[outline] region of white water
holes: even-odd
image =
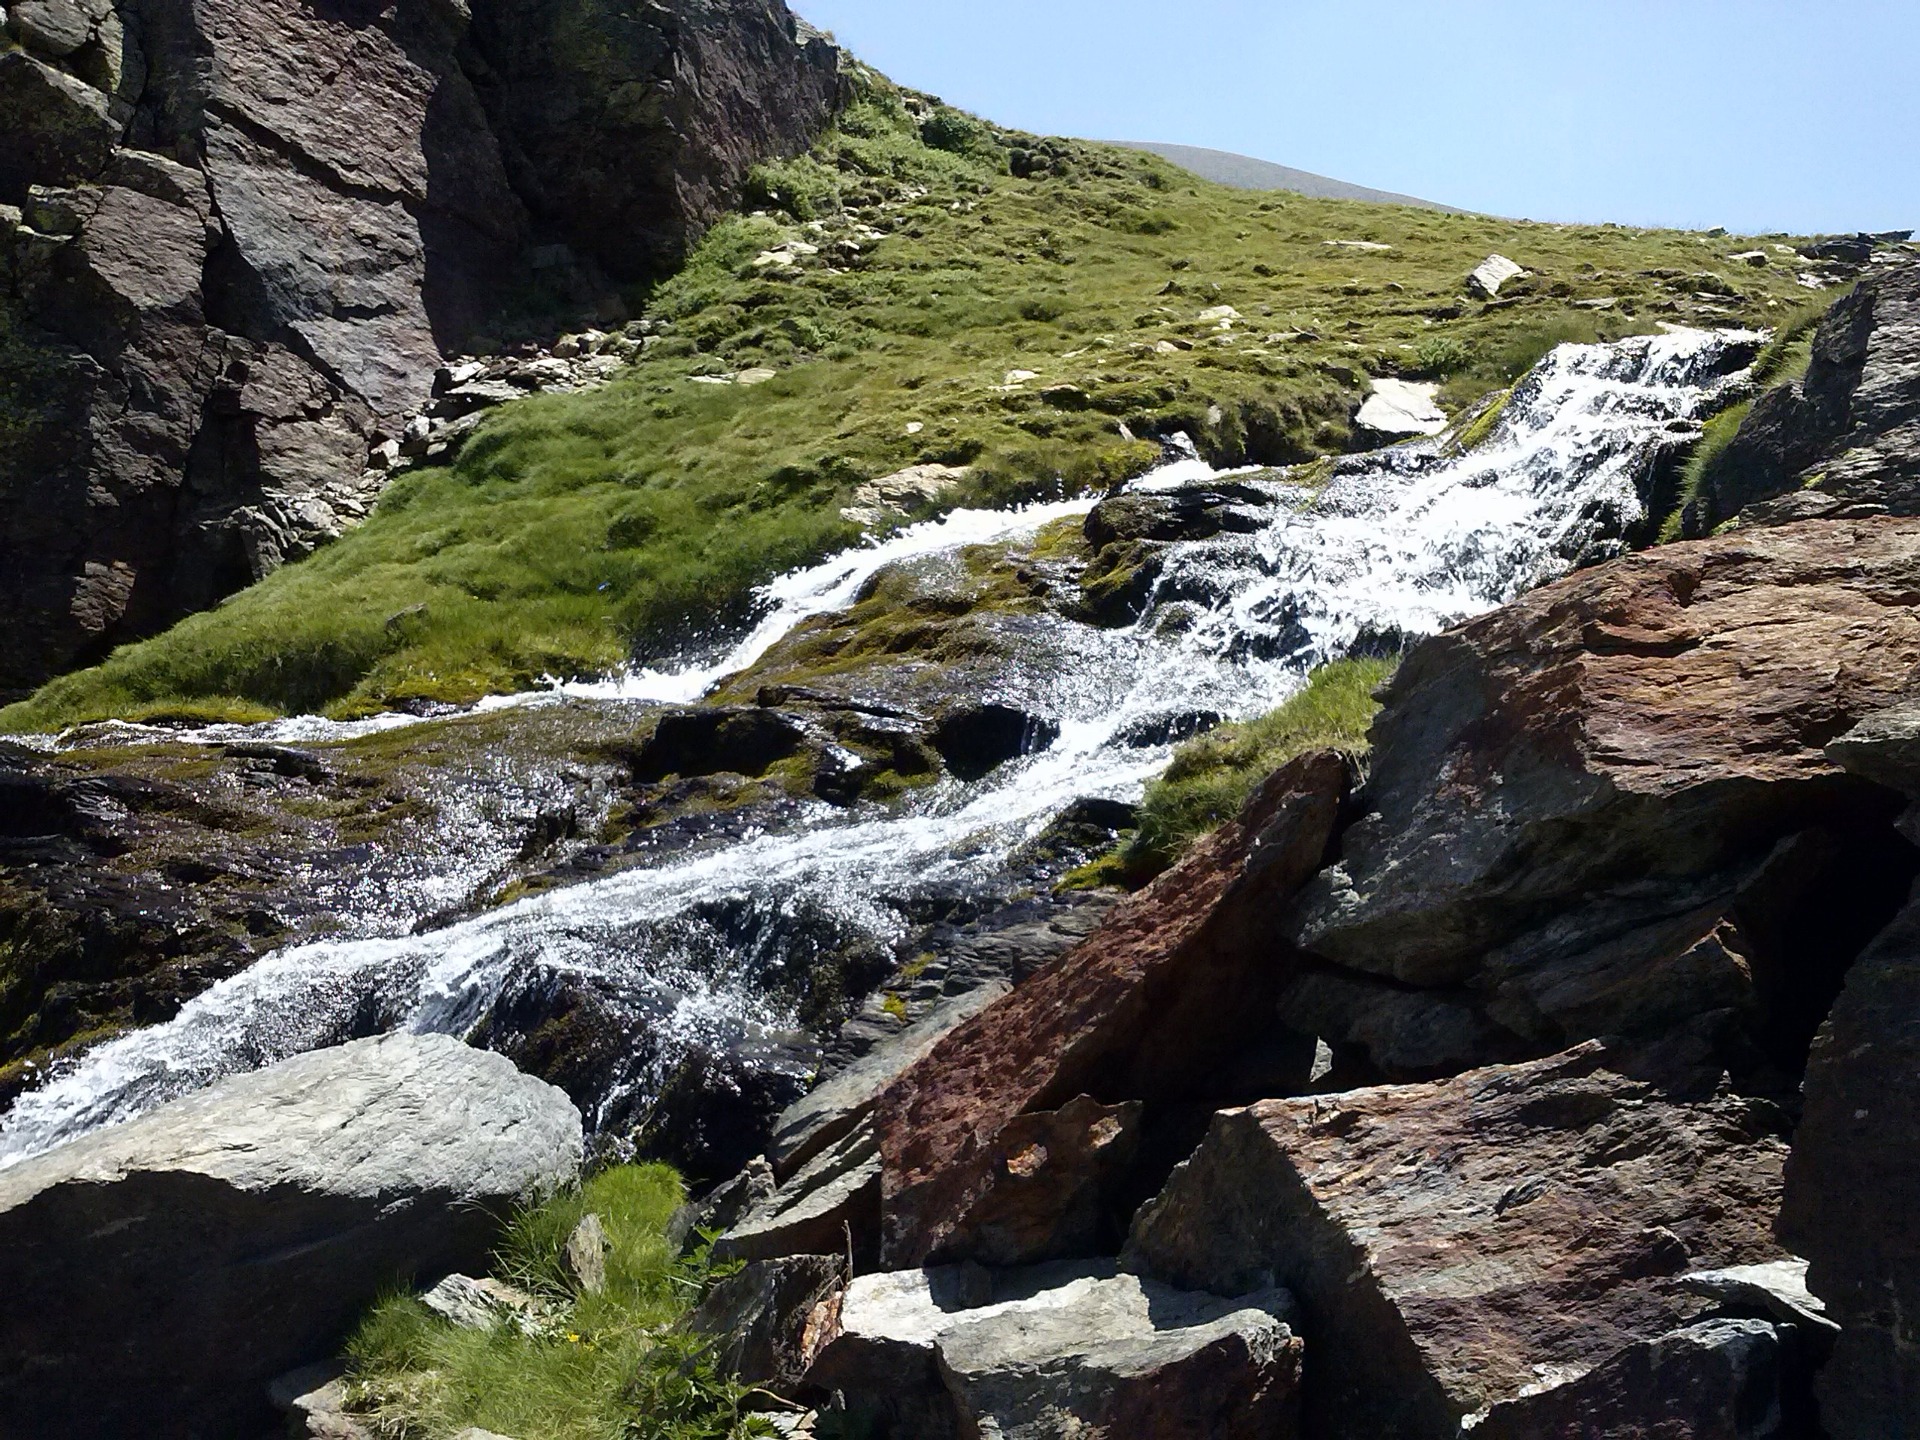
[[[1262,529],[1174,546],[1155,597],[1133,628],[1107,632],[1058,620],[1029,663],[1011,666],[992,696],[1059,720],[1058,742],[969,786],[950,780],[915,796],[898,815],[850,815],[822,804],[799,828],[549,894],[425,935],[304,945],[280,951],[191,1001],[174,1021],[106,1043],[17,1103],[0,1124],[0,1167],[232,1073],[374,1029],[468,1034],[507,987],[535,972],[592,975],[626,995],[641,1061],[626,1085],[645,1091],[698,1045],[725,1049],[792,1025],[764,984],[798,934],[863,935],[887,943],[904,933],[900,902],[935,887],[983,883],[1076,797],[1135,798],[1171,750],[1139,739],[1196,716],[1236,718],[1269,710],[1299,688],[1308,669],[1371,634],[1426,634],[1509,600],[1611,542],[1641,514],[1634,483],[1663,431],[1694,418],[1710,396],[1727,337],[1685,332],[1610,346],[1563,347],[1518,389],[1491,441],[1454,461],[1426,442],[1347,463],[1317,497],[1280,481],[1239,479],[1265,499]],[[1013,513],[959,512],[774,583],[767,620],[715,665],[541,692],[579,698],[689,700],[760,656],[801,620],[847,606],[874,572],[891,563],[936,567],[957,547],[1016,537],[1089,505],[1066,501]],[[1220,478],[1193,460],[1135,487],[1161,490]]]

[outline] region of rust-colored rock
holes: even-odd
[[[1613,1069],[1606,1048],[1596,1042],[1545,1061],[1467,1073],[1448,1082],[1271,1102],[1221,1114],[1201,1148],[1136,1219],[1127,1266],[1172,1284],[1230,1295],[1281,1284],[1297,1296],[1307,1345],[1307,1433],[1453,1440],[1467,1416],[1577,1377],[1629,1348],[1693,1323],[1707,1305],[1679,1282],[1688,1270],[1780,1258],[1769,1228],[1780,1197],[1784,1119],[1768,1104],[1726,1094],[1690,1103]]]
[[[1379,1004],[1392,1008],[1405,986],[1445,990],[1527,1054],[1603,1035],[1650,1035],[1708,1013],[1737,1020],[1784,1074],[1792,1073],[1848,962],[1900,905],[1916,859],[1891,828],[1899,797],[1846,773],[1822,752],[1828,741],[1899,694],[1920,660],[1920,522],[1814,521],[1663,548],[1579,574],[1417,647],[1397,673],[1376,726],[1367,811],[1342,837],[1342,858],[1304,888],[1286,927],[1295,943],[1354,976],[1379,978]],[[1325,1038],[1360,1043],[1394,1029],[1348,996],[1349,1032]],[[1439,1046],[1442,1065],[1469,1057]]]
[[[1272,777],[1243,813],[1147,890],[1116,907],[1092,936],[1012,993],[952,1032],[882,1095],[876,1114],[883,1166],[883,1259],[895,1269],[937,1258],[974,1258],[976,1215],[1008,1223],[1001,1201],[989,1198],[1006,1174],[1000,1136],[1020,1116],[1057,1109],[1082,1094],[1104,1103],[1219,1100],[1220,1075],[1240,1047],[1269,1029],[1286,947],[1271,939],[1270,915],[1321,863],[1351,781],[1351,761],[1331,751],[1299,758]]]

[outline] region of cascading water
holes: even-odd
[[[622,1080],[624,1102],[661,1083],[696,1048],[746,1048],[795,1024],[765,983],[809,927],[889,945],[905,932],[904,907],[930,887],[984,885],[1065,806],[1082,797],[1133,799],[1170,756],[1164,739],[1196,716],[1237,718],[1272,709],[1300,687],[1308,670],[1371,635],[1424,635],[1500,604],[1610,546],[1643,516],[1638,484],[1661,443],[1709,407],[1729,365],[1756,337],[1682,331],[1603,346],[1562,346],[1516,389],[1490,440],[1468,455],[1449,458],[1444,442],[1424,442],[1344,462],[1318,493],[1272,474],[1236,477],[1241,522],[1225,534],[1171,546],[1151,600],[1132,627],[1106,631],[1055,617],[1044,663],[1010,666],[993,697],[1058,720],[1058,741],[969,785],[949,778],[885,814],[815,806],[794,827],[544,895],[426,934],[306,944],[277,952],[191,1001],[173,1021],[102,1044],[17,1102],[0,1126],[0,1167],[230,1074],[358,1034],[395,1029],[468,1035],[507,991],[537,970],[591,977],[622,995],[638,1059]],[[688,701],[757,659],[802,620],[845,607],[883,565],[935,565],[958,547],[1017,536],[1092,507],[1080,500],[1004,513],[961,511],[774,583],[766,621],[716,664],[552,689],[493,705],[580,699]],[[1189,459],[1136,482],[1135,490],[1169,491],[1222,478]],[[207,738],[327,738],[326,721],[207,733]]]

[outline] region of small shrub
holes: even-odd
[[[1452,336],[1437,335],[1424,338],[1416,348],[1416,363],[1421,373],[1436,378],[1446,378],[1465,370],[1473,363],[1473,353],[1464,342]]]

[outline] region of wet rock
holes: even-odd
[[[1273,997],[1284,972],[1265,919],[1321,863],[1352,774],[1345,758],[1325,752],[1297,760],[1270,780],[1242,813],[1151,888],[1114,906],[1092,937],[944,1038],[882,1096],[877,1113],[879,1144],[886,1163],[886,1258],[893,1266],[920,1263],[935,1255],[965,1258],[973,1217],[1004,1177],[998,1137],[1021,1116],[1057,1110],[1078,1095],[1102,1097],[1109,1103],[1213,1099],[1224,1060],[1271,1027]]]
[[[1230,1294],[1277,1282],[1297,1295],[1312,1356],[1306,1401],[1309,1433],[1381,1433],[1414,1439],[1457,1436],[1464,1419],[1527,1394],[1546,1377],[1577,1375],[1696,1320],[1707,1306],[1680,1282],[1688,1270],[1781,1259],[1771,1233],[1785,1151],[1784,1118],[1766,1104],[1723,1094],[1689,1102],[1610,1067],[1629,1063],[1593,1043],[1545,1061],[1466,1074],[1448,1082],[1264,1103],[1218,1116],[1204,1144],[1135,1220],[1126,1265],[1169,1283]]]
[[[1365,813],[1343,834],[1341,860],[1307,884],[1285,924],[1295,942],[1348,973],[1452,995],[1531,1052],[1600,1034],[1651,1034],[1719,1011],[1790,1075],[1849,961],[1903,897],[1916,857],[1891,828],[1899,800],[1845,772],[1822,753],[1827,740],[1897,696],[1920,655],[1920,626],[1900,601],[1920,552],[1920,526],[1902,522],[1809,524],[1755,532],[1619,561],[1545,588],[1498,612],[1415,647],[1391,683],[1377,724]],[[1838,906],[1831,887],[1858,887]]]
[[[715,1260],[759,1260],[811,1254],[846,1254],[855,1267],[871,1266],[877,1249],[880,1205],[880,1159],[870,1124],[860,1124],[839,1141],[823,1149],[714,1243]]]
[[[1837,303],[1815,333],[1812,362],[1806,376],[1763,396],[1727,447],[1709,463],[1698,495],[1683,515],[1688,535],[1707,535],[1736,515],[1745,523],[1770,524],[1809,517],[1920,513],[1920,264],[1909,262],[1880,269]]]
[[[1095,1264],[1020,1271],[932,1270],[879,1275],[855,1280],[841,1303],[840,1330],[807,1377],[810,1388],[840,1394],[849,1415],[887,1437],[996,1434],[1035,1440],[1067,1434],[1090,1437],[1221,1438],[1294,1436],[1301,1345],[1288,1328],[1290,1299],[1278,1291],[1232,1300],[1175,1291]]]
[[[806,733],[785,714],[755,707],[705,707],[664,712],[653,734],[633,760],[634,777],[643,782],[656,782],[670,776],[702,776],[724,771],[749,776],[761,776],[775,764],[796,754],[806,744]]]
[[[444,1037],[395,1036],[312,1053],[234,1080],[21,1164],[0,1175],[0,1255],[9,1302],[0,1320],[0,1425],[10,1432],[89,1436],[229,1434],[265,1428],[266,1385],[275,1375],[337,1345],[365,1308],[395,1277],[483,1266],[506,1208],[569,1181],[580,1163],[580,1116],[559,1092],[517,1073],[509,1063]]]
[[[1920,905],[1906,909],[1860,958],[1814,1044],[1806,1073],[1804,1117],[1796,1134],[1779,1228],[1783,1241],[1812,1262],[1806,1281],[1841,1330],[1819,1389],[1823,1424],[1835,1440],[1856,1440],[1920,1432],[1920,1349],[1914,1342],[1911,1318],[1920,1307],[1920,1235],[1912,1220],[1920,1198]]]
[[[1047,750],[1059,736],[1058,723],[1007,705],[988,704],[955,709],[941,718],[928,738],[946,766],[957,778],[969,782],[979,780],[1008,761]]]
[[[1101,501],[1088,515],[1083,528],[1087,540],[1094,548],[1144,541],[1159,542],[1203,540],[1222,533],[1255,533],[1269,523],[1272,497],[1247,485],[1187,486],[1172,492],[1116,495]]]
[[[823,1302],[835,1300],[847,1280],[845,1256],[803,1255],[755,1262],[717,1283],[685,1322],[689,1331],[714,1339],[713,1360],[720,1369],[749,1385],[764,1386],[784,1395],[793,1392],[831,1336],[837,1303],[822,1311]]]
[[[1495,1404],[1470,1431],[1477,1440],[1573,1440],[1602,1435],[1627,1440],[1685,1437],[1689,1440],[1766,1440],[1808,1433],[1789,1421],[1807,1418],[1787,1410],[1794,1396],[1796,1358],[1791,1336],[1760,1320],[1707,1320],[1630,1346],[1587,1373],[1543,1381],[1537,1393]]]

